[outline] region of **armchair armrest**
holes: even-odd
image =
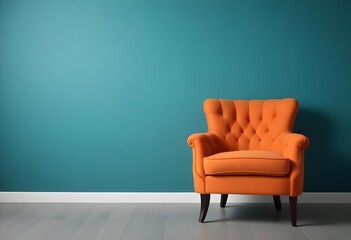
[[[204,157],[218,153],[222,151],[225,151],[226,147],[224,139],[212,133],[196,133],[198,134],[193,134],[188,137],[187,141],[189,146],[192,147],[193,151],[193,168],[194,174],[195,172],[198,177],[204,178],[205,174],[203,166],[203,159]]]
[[[295,133],[284,133],[282,136],[282,142],[283,146],[285,144],[287,148],[297,148],[301,150],[305,150],[309,145],[310,143],[309,139],[305,136],[301,134]]]
[[[309,146],[310,142],[308,138],[301,134],[285,132],[280,136],[279,147],[279,152],[285,157],[291,160],[290,177],[290,196],[296,196],[301,194],[303,190],[304,166],[304,153],[305,149]]]
[[[284,156],[292,160],[297,163],[301,160],[299,155],[308,147],[310,143],[309,139],[305,136],[301,134],[293,133],[283,133],[280,137],[280,141],[279,152]]]

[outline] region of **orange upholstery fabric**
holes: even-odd
[[[192,134],[188,139],[188,144],[193,148],[193,172],[195,191],[199,193],[237,193],[282,195],[299,196],[303,190],[304,164],[304,152],[309,144],[309,139],[301,134],[292,133],[293,124],[298,108],[298,104],[297,100],[290,98],[291,99],[253,100],[237,100],[207,99],[204,103],[204,109],[208,125],[208,132],[204,133]],[[210,161],[208,157],[215,154],[232,151],[242,151],[244,150],[258,150],[274,152],[282,157],[281,162],[288,158],[289,164],[288,172],[284,177],[276,176],[272,177],[264,176],[252,176],[251,172],[248,176],[233,176],[238,174],[233,173],[223,176],[211,176],[210,169]],[[264,191],[259,187],[265,182]],[[256,164],[250,163],[251,167]],[[272,165],[272,169],[277,167]],[[288,181],[289,184],[284,184]]]
[[[206,193],[231,194],[245,194],[272,195],[273,192],[275,196],[276,195],[289,195],[289,189],[290,181],[289,177],[278,177],[256,176],[207,176],[205,180],[206,184]]]
[[[289,172],[290,164],[290,160],[284,157],[277,153],[271,151],[253,150],[243,150],[241,151],[237,151],[223,152],[209,156],[204,158],[204,170],[207,175],[255,175],[278,176],[286,176]]]

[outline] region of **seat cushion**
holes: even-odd
[[[271,151],[251,150],[245,150],[243,151],[236,151],[224,152],[208,156],[204,158],[204,170],[207,175],[254,175],[277,176],[286,176],[289,172],[290,164],[290,160],[282,156],[277,153]]]

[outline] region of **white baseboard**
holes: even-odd
[[[199,195],[200,194],[187,192],[0,192],[0,202],[5,203],[198,203],[200,202]],[[343,193],[307,192],[298,198],[299,203],[351,203],[351,192]],[[254,195],[229,195],[228,203],[272,203],[272,196]],[[219,203],[220,199],[220,194],[213,194],[211,197],[211,203]],[[288,203],[288,196],[282,196],[282,203]]]

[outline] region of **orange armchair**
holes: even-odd
[[[189,135],[188,143],[193,149],[193,175],[195,192],[200,193],[201,205],[199,221],[204,222],[210,202],[210,194],[221,194],[221,207],[225,207],[229,194],[249,194],[272,195],[277,210],[281,210],[281,204],[280,195],[289,195],[291,222],[296,227],[297,196],[301,195],[303,190],[304,168],[304,152],[309,144],[309,139],[301,134],[292,133],[293,126],[298,107],[297,100],[290,98],[279,100],[275,99],[269,100],[236,100],[208,99],[203,103],[208,126],[208,132]]]

